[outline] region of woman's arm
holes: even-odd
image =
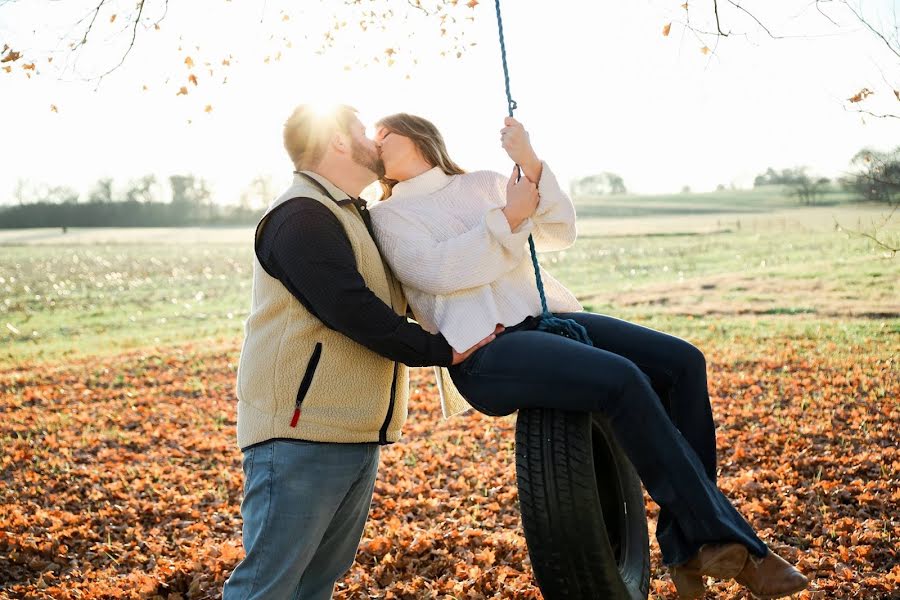
[[[574,205],[566,193],[561,189],[555,176],[546,164],[538,158],[531,144],[529,135],[520,122],[511,117],[507,117],[504,122],[505,126],[501,131],[501,144],[512,160],[521,166],[525,177],[537,184],[540,197],[540,202],[531,218],[534,223],[534,236],[536,248],[541,251],[561,250],[570,247],[574,242],[576,237]]]
[[[527,238],[533,227],[527,221],[513,232],[501,206],[489,209],[479,224],[462,234],[446,240],[438,241],[412,219],[386,205],[372,211],[376,239],[382,254],[399,280],[404,284],[430,294],[445,295],[465,289],[489,284],[518,265],[524,256]]]

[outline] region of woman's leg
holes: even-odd
[[[598,412],[606,416],[619,443],[637,470],[647,490],[657,503],[674,515],[682,538],[660,538],[664,562],[669,565],[682,563],[690,559],[704,542],[740,542],[759,555],[765,555],[765,546],[708,477],[703,464],[667,415],[648,378],[635,363],[617,354],[556,335],[537,331],[516,331],[501,336],[449,371],[456,386],[473,405],[491,414],[508,414],[520,408],[556,408],[566,410]]]
[[[594,345],[629,359],[650,377],[672,421],[697,455],[711,481],[716,483],[716,447],[715,426],[709,399],[705,358],[702,352],[690,343],[677,337],[613,317],[586,312],[557,314],[562,318],[572,319],[585,327]],[[674,547],[689,546],[671,511],[661,507],[657,523],[657,536],[661,543]]]

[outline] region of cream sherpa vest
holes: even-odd
[[[279,280],[271,276],[254,256],[251,313],[245,324],[245,334],[237,375],[237,444],[242,448],[274,438],[293,438],[312,441],[349,443],[360,442],[390,443],[398,440],[407,415],[408,397],[408,367],[377,354],[328,327],[304,308]],[[293,185],[270,206],[257,228],[257,237],[268,216],[276,207],[293,198],[306,197],[319,201],[336,215],[349,238],[359,270],[369,288],[398,314],[405,314],[407,306],[401,288],[384,263],[374,242],[354,206],[337,204],[327,193],[337,200],[346,199],[347,195],[321,176],[305,171],[295,176]],[[321,188],[303,175],[313,178]]]

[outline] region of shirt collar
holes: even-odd
[[[304,170],[304,171],[294,171],[294,183],[309,183],[309,180],[304,177],[304,175],[308,176],[320,184],[337,204],[342,205],[354,200],[354,199],[323,176],[312,171]]]
[[[442,171],[441,167],[435,167],[417,176],[395,184],[391,193],[391,198],[418,196],[422,196],[430,194],[440,190],[447,186],[452,181],[452,176],[448,175]]]

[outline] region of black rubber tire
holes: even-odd
[[[639,478],[601,417],[589,413],[544,409],[518,410],[516,437],[516,466],[522,523],[534,573],[545,600],[645,600],[649,593],[649,541],[644,501]]]

